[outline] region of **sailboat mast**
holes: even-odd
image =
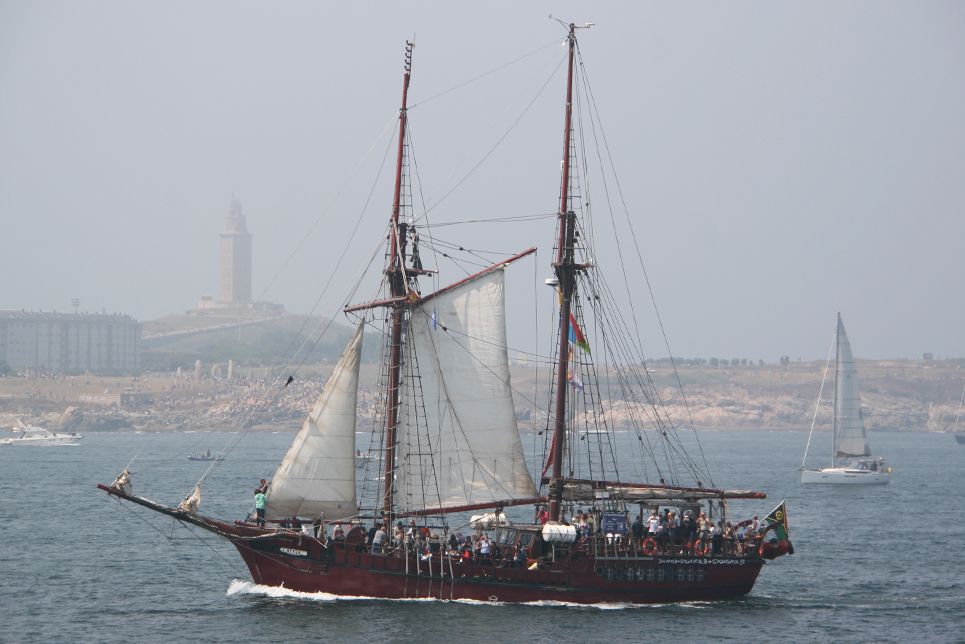
[[[839,412],[839,385],[841,354],[841,325],[842,327],[840,312],[838,312],[837,317],[835,366],[835,392],[833,405],[832,438],[831,462],[830,467],[833,468],[835,464],[837,438],[836,440]]]
[[[575,25],[571,23],[569,27],[569,59],[564,138],[563,168],[559,217],[559,235],[556,261],[554,267],[559,284],[561,317],[556,392],[555,425],[552,447],[552,480],[550,490],[549,521],[559,521],[561,512],[563,488],[561,481],[565,435],[565,426],[567,399],[571,299],[575,288],[574,246],[575,242],[575,215],[570,206],[569,193],[573,71],[575,43]]]
[[[394,508],[394,496],[395,447],[397,443],[402,365],[402,342],[406,303],[397,301],[393,305],[392,316],[388,399],[384,459],[384,488],[382,510],[385,521],[390,523]],[[402,193],[405,139],[407,122],[407,94],[410,78],[412,50],[415,44],[406,42],[406,58],[401,110],[399,114],[399,135],[396,178],[390,237],[390,259],[386,277],[389,282],[391,297],[395,299],[406,297],[407,289],[405,270],[405,225],[399,223]]]

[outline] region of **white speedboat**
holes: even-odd
[[[21,423],[11,429],[10,437],[0,440],[0,445],[20,446],[33,445],[75,445],[84,437],[76,433],[53,433],[39,427]]]
[[[831,463],[830,467],[816,470],[805,469],[802,462],[802,484],[887,484],[890,480],[891,468],[886,467],[882,458],[872,458],[863,422],[857,373],[849,341],[839,312],[835,341],[837,349],[835,363],[835,385]],[[811,437],[809,433],[808,448]],[[806,447],[805,462],[807,457]]]

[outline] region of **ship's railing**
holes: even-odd
[[[503,568],[526,567],[535,560],[571,560],[586,557],[601,559],[635,559],[657,557],[681,559],[740,559],[759,557],[761,537],[757,535],[747,538],[725,537],[690,537],[638,538],[619,535],[585,537],[571,545],[545,544],[539,553],[527,552],[526,559],[519,559],[512,547],[496,546],[491,556],[481,556],[477,552],[468,557],[449,551],[448,544],[433,540],[419,540],[414,543],[388,544],[383,547],[374,547],[363,542],[346,543],[328,542],[337,549],[346,549],[359,553],[407,559],[407,569],[417,574],[447,574],[438,567],[451,569],[453,565],[467,564]]]
[[[493,550],[487,555],[475,552],[468,556],[461,552],[449,549],[448,543],[438,540],[406,540],[401,543],[390,542],[383,546],[375,546],[361,542],[335,541],[329,538],[326,545],[339,550],[348,550],[357,554],[381,555],[387,557],[406,558],[419,561],[413,564],[413,571],[439,564],[431,562],[441,560],[446,562],[497,567],[508,567],[523,566],[522,562],[516,559],[514,549],[504,544],[493,544]]]
[[[584,555],[599,558],[635,558],[657,556],[690,557],[696,558],[739,557],[749,557],[758,555],[761,539],[756,535],[746,539],[731,537],[663,537],[657,538],[647,537],[639,538],[620,535],[585,537],[568,551],[574,555]]]

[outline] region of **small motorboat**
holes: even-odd
[[[212,455],[209,449],[206,453],[198,454],[193,453],[187,456],[187,460],[198,461],[224,461],[226,458],[219,453]]]
[[[10,437],[0,440],[0,445],[20,446],[35,445],[76,445],[84,437],[76,433],[54,433],[42,428],[28,424],[25,425],[22,421],[11,429]]]

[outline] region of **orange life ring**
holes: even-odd
[[[694,555],[700,556],[704,555],[707,551],[708,547],[704,540],[699,539],[694,542],[693,547],[693,551]]]
[[[654,555],[657,549],[657,545],[655,540],[651,537],[649,537],[643,541],[642,548],[644,553],[648,556]]]

